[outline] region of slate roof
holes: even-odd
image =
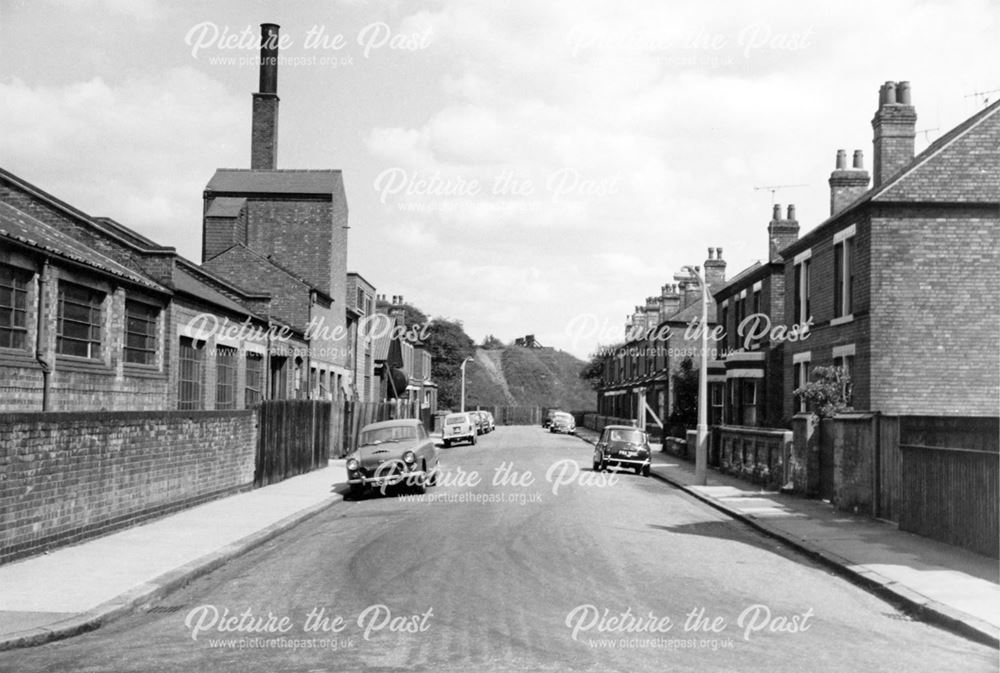
[[[45,223],[23,212],[6,202],[0,202],[0,235],[32,247],[130,281],[137,284],[160,291],[167,292],[168,290],[144,275],[118,262],[97,250]]]
[[[392,328],[395,324],[395,319],[386,314],[380,313],[374,313],[370,318],[368,322],[369,328],[376,336],[373,341],[373,361],[383,361],[387,360],[392,339]]]
[[[700,297],[695,302],[666,318],[663,322],[681,322],[686,324],[696,318],[700,321],[702,312],[702,298]],[[709,323],[714,323],[716,320],[716,303],[710,298],[708,304],[708,310],[707,314]]]
[[[342,174],[340,170],[294,170],[290,169],[268,170],[238,169],[218,169],[206,187],[205,192],[240,194],[327,195],[344,194]]]
[[[246,198],[238,197],[218,197],[212,199],[205,214],[206,217],[214,217],[233,218],[238,217],[246,203]]]
[[[991,203],[1000,201],[1000,102],[999,100],[945,134],[917,156],[903,171],[873,193],[871,199],[876,201]]]
[[[197,276],[185,269],[180,264],[175,264],[172,273],[172,281],[177,291],[199,298],[209,303],[243,315],[255,315],[244,306],[235,301],[201,280]]]

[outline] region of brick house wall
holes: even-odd
[[[871,360],[870,405],[886,414],[996,416],[1000,410],[1000,370],[997,359],[1000,352],[1000,247],[996,244],[1000,225],[1000,208],[990,207],[938,207],[880,209],[872,224],[873,273],[871,293],[876,297],[870,319],[872,343],[879,345]]]

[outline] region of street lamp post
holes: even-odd
[[[696,441],[695,472],[695,485],[707,485],[707,380],[708,338],[707,320],[708,316],[708,288],[699,267],[685,266],[681,269],[686,272],[687,276],[675,276],[675,280],[690,280],[692,276],[698,281],[702,291],[702,313],[700,326],[701,334],[701,353],[698,400],[698,417]]]
[[[460,368],[461,370],[461,407],[460,411],[463,412],[465,411],[465,397],[466,365],[468,362],[473,361],[473,358],[468,357],[463,360]]]

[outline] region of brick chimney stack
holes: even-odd
[[[668,284],[661,287],[659,320],[661,322],[681,309],[681,297],[676,284]]]
[[[835,215],[843,210],[868,190],[870,177],[869,173],[864,169],[862,149],[854,151],[852,168],[848,169],[846,165],[846,150],[837,150],[836,166],[829,179],[830,191],[830,216]]]
[[[781,204],[774,204],[772,218],[768,225],[769,247],[769,261],[781,260],[780,251],[798,239],[799,227],[796,217],[795,204],[789,204],[786,217],[782,218]]]
[[[261,27],[259,93],[253,93],[251,152],[251,170],[274,170],[276,166],[278,135],[278,114],[277,75],[279,28],[277,24],[263,23]]]
[[[725,284],[725,277],[726,263],[722,257],[722,248],[708,248],[708,258],[704,263],[704,274],[706,282],[711,290],[717,289]]]
[[[390,310],[389,315],[394,318],[396,327],[405,327],[405,310],[403,306],[403,296],[399,295],[399,296],[394,295],[392,298],[392,306]]]
[[[879,187],[890,179],[914,158],[916,113],[911,101],[909,82],[887,82],[880,87],[879,106],[872,121],[874,136],[873,187]]]
[[[697,280],[690,281],[681,281],[679,284],[682,294],[682,308],[686,308],[691,305],[696,303],[701,299],[702,293],[701,289]]]

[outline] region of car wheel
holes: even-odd
[[[477,436],[474,434],[473,433],[471,440],[471,445],[473,445],[473,446],[477,444]]]
[[[349,494],[352,499],[360,499],[364,495],[365,491],[364,485],[360,484],[350,484]]]
[[[592,468],[594,472],[596,472],[600,471],[601,463],[599,459],[595,457],[593,461]]]
[[[642,466],[638,466],[635,468],[635,472],[637,476],[641,476],[644,468]]]
[[[426,464],[422,462],[421,469],[424,474],[418,478],[417,477],[411,487],[413,492],[417,494],[425,494],[427,486]]]
[[[445,439],[443,442],[443,447],[446,448],[450,448],[451,442],[450,444],[450,440]]]
[[[650,467],[651,466],[647,465],[643,467],[642,471],[642,475],[645,477],[649,477],[650,475]]]
[[[427,481],[427,487],[435,487],[438,483],[439,469],[439,465],[434,468],[434,469]]]

